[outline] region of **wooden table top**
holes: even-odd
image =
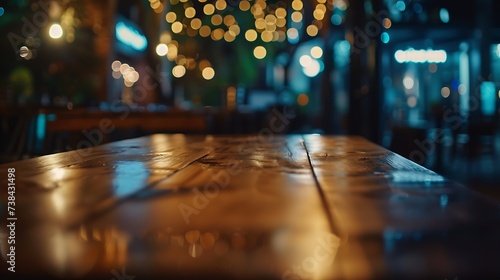
[[[2,273],[10,277],[35,276],[40,279],[155,279],[215,278],[262,279],[328,279],[407,278],[461,279],[481,275],[500,276],[500,209],[497,204],[406,159],[359,137],[331,137],[314,135],[276,136],[193,136],[160,134],[117,142],[89,149],[62,153],[1,165],[0,176],[2,182],[0,239],[2,258],[9,253],[7,219],[7,168],[15,168],[16,183],[15,230],[16,273],[7,271],[8,263],[1,261]]]

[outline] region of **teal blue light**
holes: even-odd
[[[36,122],[35,126],[36,128],[35,132],[35,136],[34,136],[36,140],[35,143],[35,148],[37,151],[41,151],[43,147],[43,143],[45,138],[46,132],[46,124],[47,120],[45,114],[40,114],[36,117],[35,122]]]
[[[487,116],[491,116],[495,115],[496,107],[496,87],[494,83],[492,82],[483,82],[480,89],[481,91],[481,107],[483,114]]]
[[[141,51],[145,50],[148,44],[145,36],[139,33],[139,31],[132,27],[127,25],[123,22],[118,22],[116,26],[116,36],[119,41],[135,49],[136,50]]]
[[[385,44],[389,43],[390,41],[390,36],[387,32],[383,32],[381,35],[381,41]]]
[[[443,208],[447,206],[448,204],[449,199],[447,195],[441,195],[440,198],[440,204],[442,208],[443,206]]]
[[[399,0],[396,4],[396,8],[400,11],[403,12],[401,11],[405,11],[406,7],[406,6],[405,2],[400,0],[400,2]]]
[[[118,161],[115,167],[115,175],[113,184],[116,197],[125,197],[130,195],[136,192],[142,188],[146,185],[149,174],[147,167],[142,162],[138,161]]]
[[[333,24],[338,26],[339,25],[342,23],[342,17],[340,15],[336,14],[334,14],[333,16],[332,14],[331,21]]]
[[[448,23],[450,19],[450,16],[448,10],[446,8],[442,8],[441,10],[440,8],[440,18],[443,23]]]

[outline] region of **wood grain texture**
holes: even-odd
[[[487,199],[391,152],[358,137],[294,136],[194,136],[157,134],[152,136],[122,141],[88,149],[50,155],[0,166],[0,178],[6,178],[7,168],[16,168],[17,276],[34,276],[61,279],[113,279],[124,272],[139,279],[227,278],[250,279],[302,279],[433,278],[440,279],[481,275],[500,276],[499,207]],[[2,254],[5,255],[7,233],[3,227],[0,231]],[[1,192],[1,201],[6,202],[6,192]],[[4,222],[6,213],[0,212]]]

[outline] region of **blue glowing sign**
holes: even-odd
[[[399,50],[394,54],[395,58],[398,63],[445,63],[447,60],[447,52],[444,50],[416,50],[412,48],[406,50]]]
[[[492,82],[483,82],[481,85],[481,105],[482,113],[487,116],[491,116],[495,115],[496,107],[496,85]]]
[[[116,38],[125,45],[129,46],[138,51],[144,51],[148,45],[146,37],[139,32],[136,28],[131,25],[126,24],[124,21],[119,21],[116,25]]]

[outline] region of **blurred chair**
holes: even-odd
[[[493,162],[495,164],[497,160],[496,142],[497,138],[496,134],[497,122],[493,119],[486,119],[480,122],[469,123],[465,128],[466,133],[456,133],[454,136],[454,149],[453,158],[456,159],[455,162],[464,161],[467,175],[470,176],[481,163],[489,157]]]
[[[9,162],[31,157],[37,155],[36,146],[37,128],[38,124],[37,119],[38,114],[36,109],[29,108],[25,108],[21,110],[12,110],[14,109],[3,110],[0,117],[1,121],[2,139],[2,151],[0,161],[3,162]]]

